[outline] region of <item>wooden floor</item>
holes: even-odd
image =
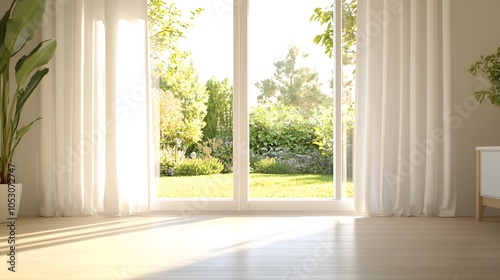
[[[375,218],[344,216],[203,216],[183,217],[161,216],[110,218],[106,217],[57,218],[21,217],[16,223],[16,273],[8,271],[7,255],[8,227],[1,223],[0,279],[7,279],[438,279],[442,280],[475,279],[500,279],[500,219],[486,218],[484,222],[477,222],[472,218]]]

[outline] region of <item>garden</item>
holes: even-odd
[[[274,104],[260,104],[252,108],[250,114],[250,191],[250,198],[333,198],[333,107],[321,107],[314,110],[309,116],[296,107],[273,103]],[[233,143],[229,137],[225,139],[221,136],[201,141],[190,147],[185,147],[178,138],[170,144],[163,147],[161,161],[161,177],[157,193],[157,197],[170,198],[190,198],[194,197],[217,198],[232,198]],[[352,197],[352,183],[347,182],[345,197]]]
[[[209,198],[232,198],[233,146],[233,87],[228,78],[219,79],[214,76],[205,82],[200,81],[200,76],[191,58],[191,52],[179,49],[179,44],[188,30],[194,28],[195,19],[205,10],[199,6],[188,12],[191,16],[187,20],[175,3],[168,3],[163,0],[149,0],[149,15],[150,45],[152,57],[155,62],[154,76],[158,77],[158,87],[154,93],[155,103],[159,118],[160,174],[157,197],[176,198],[204,197]],[[258,81],[254,85],[259,92],[256,103],[250,107],[250,137],[249,141],[250,155],[250,198],[333,198],[334,132],[333,80],[327,81],[329,88],[325,89],[317,71],[304,63],[308,56],[298,46],[290,45],[281,58],[274,62],[275,72],[269,78]],[[348,83],[344,86],[342,110],[343,118],[344,151],[339,152],[349,163],[352,156],[353,111],[352,89]],[[310,21],[324,26],[325,32],[317,35],[311,34],[311,40],[326,50],[325,57],[331,56],[330,20],[333,6],[314,9]],[[347,181],[343,187],[344,197],[352,197],[351,166],[347,166],[347,171],[343,176]],[[355,13],[355,1],[345,2],[351,5],[342,8]]]

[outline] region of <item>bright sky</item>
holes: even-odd
[[[302,61],[302,64],[316,70],[320,73],[320,81],[327,91],[333,63],[324,53],[324,49],[312,42],[314,35],[319,34],[323,28],[316,22],[309,21],[315,7],[327,7],[331,5],[332,0],[249,0],[249,11],[249,95],[253,103],[260,91],[253,85],[259,81],[271,77],[275,70],[273,62],[284,59],[291,44],[299,46],[302,51],[309,53],[308,61]],[[204,82],[212,76],[216,76],[220,80],[228,77],[232,82],[233,68],[233,29],[232,0],[182,0],[175,3],[184,10],[188,11],[195,7],[201,7],[205,9],[196,19],[194,23],[195,28],[186,33],[186,38],[181,44],[181,48],[192,51],[192,61],[200,76],[200,81]]]

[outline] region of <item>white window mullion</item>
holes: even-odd
[[[249,184],[249,140],[249,112],[247,86],[247,58],[248,42],[247,38],[248,22],[248,0],[234,0],[233,4],[234,10],[234,96],[233,104],[234,102],[233,137],[233,161],[235,164],[235,169],[233,175],[233,198],[238,201],[238,210],[248,210]]]

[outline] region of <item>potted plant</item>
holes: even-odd
[[[16,218],[19,207],[22,184],[15,184],[14,168],[12,160],[17,147],[23,137],[40,117],[25,125],[19,127],[22,110],[27,101],[48,71],[48,68],[38,69],[48,63],[53,57],[56,47],[56,39],[45,40],[40,43],[26,55],[17,55],[34,36],[43,18],[46,4],[44,0],[13,0],[9,8],[0,21],[0,202],[0,222],[5,222],[9,218]],[[16,67],[11,70],[11,65]]]
[[[478,90],[474,92],[474,96],[477,102],[482,103],[487,97],[495,107],[500,107],[500,46],[496,53],[486,56],[481,55],[480,60],[470,66],[469,73],[475,76],[482,74],[490,83],[490,88],[486,90]]]

